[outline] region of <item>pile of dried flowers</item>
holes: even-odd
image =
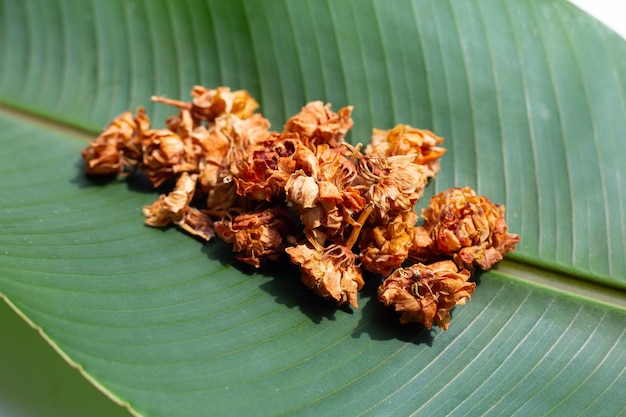
[[[269,131],[269,121],[255,111],[259,104],[244,90],[232,92],[227,86],[211,89],[197,86],[192,89],[192,102],[184,102],[157,97],[151,99],[179,108],[178,115],[168,118],[165,129],[153,129],[143,108],[121,114],[82,152],[88,175],[129,175],[140,169],[156,187],[172,183],[173,189],[142,210],[148,225],[160,228],[174,223],[187,232],[208,241],[215,235],[232,245],[238,259],[257,268],[286,254],[300,269],[303,283],[322,297],[357,307],[357,292],[364,286],[363,269],[386,277],[379,289],[378,300],[402,313],[401,322],[420,322],[430,329],[435,322],[441,329],[448,329],[451,308],[470,299],[476,284],[468,281],[475,268],[488,269],[514,248],[520,237],[507,232],[503,206],[492,203],[469,188],[454,188],[436,195],[422,212],[423,224],[419,226],[415,206],[428,182],[440,170],[439,159],[446,151],[439,146],[444,140],[429,131],[400,124],[390,130],[374,129],[370,144],[363,149],[343,141],[353,124],[351,117],[352,107],[344,107],[336,113],[320,101],[309,102],[299,113],[288,120],[282,132]]]

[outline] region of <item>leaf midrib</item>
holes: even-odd
[[[589,272],[572,267],[562,267],[524,255],[514,253],[509,255],[490,272],[500,276],[530,285],[544,288],[564,294],[621,309],[626,310],[626,304],[625,289],[607,282],[607,277],[596,276]],[[0,102],[0,115],[34,125],[74,139],[87,142],[92,140],[99,132],[97,127],[86,124],[81,124],[73,120],[63,119],[54,114],[50,114],[19,105],[19,103]],[[597,281],[606,281],[603,284]]]

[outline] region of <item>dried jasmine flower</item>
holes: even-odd
[[[296,133],[300,136],[305,144],[311,148],[320,144],[327,144],[333,148],[340,147],[346,134],[353,127],[353,121],[351,118],[352,106],[341,108],[337,114],[330,110],[330,104],[325,104],[320,101],[315,101],[307,104],[300,113],[289,119],[285,125],[284,131]]]
[[[428,265],[418,263],[406,268],[400,268],[390,275],[378,289],[378,299],[388,306],[394,306],[396,311],[402,312],[400,319],[401,323],[416,322],[421,323],[430,330],[435,322],[443,331],[448,328],[450,320],[450,310],[458,304],[464,305],[466,300],[469,300],[475,288],[475,283],[468,281],[471,273],[467,270],[458,271],[456,264],[451,261],[442,261]]]
[[[160,129],[156,130],[149,130],[144,133],[142,140],[143,158],[141,168],[155,187],[158,187],[167,181],[176,178],[181,172],[196,172],[198,169],[197,162],[188,157],[183,140],[179,135],[167,129]]]
[[[371,139],[365,150],[366,155],[382,158],[398,155],[413,155],[413,162],[423,166],[427,176],[432,177],[440,170],[439,158],[447,151],[443,148],[436,145],[443,143],[444,139],[437,136],[431,131],[414,128],[410,126],[400,124],[389,130],[374,129]]]
[[[353,124],[352,105],[333,112],[330,105],[319,101],[309,103],[287,121],[282,132],[270,131],[270,122],[255,111],[259,105],[245,90],[231,91],[227,86],[210,89],[195,85],[189,102],[153,96],[153,101],[174,106],[179,112],[166,120],[166,129],[150,129],[150,121],[143,108],[117,116],[82,153],[88,175],[126,175],[141,171],[155,186],[170,189],[152,204],[143,208],[146,224],[155,228],[175,224],[190,234],[208,241],[215,235],[232,246],[238,260],[258,268],[286,253],[291,262],[300,268],[303,283],[323,298],[358,307],[357,295],[364,285],[363,268],[386,279],[379,289],[378,300],[402,313],[401,322],[419,322],[430,329],[435,323],[442,329],[448,329],[451,308],[468,300],[476,285],[468,280],[475,266],[486,270],[515,247],[520,237],[507,232],[503,207],[477,195],[469,188],[455,188],[433,197],[429,207],[422,211],[423,225],[418,226],[415,205],[421,197],[429,179],[440,170],[439,160],[446,150],[440,146],[444,139],[431,132],[400,124],[389,130],[374,129],[370,142],[361,153],[362,145],[352,146],[344,141]]]
[[[422,211],[424,222],[423,226],[419,226],[412,250],[412,256],[419,260],[430,260],[445,257],[452,258],[460,267],[471,269],[477,266],[485,271],[501,260],[506,253],[514,250],[516,243],[520,241],[519,235],[508,233],[508,228],[505,221],[505,210],[504,206],[492,203],[489,199],[483,196],[479,196],[469,187],[453,188],[438,194],[432,198],[428,207]]]
[[[214,223],[215,232],[222,240],[233,245],[233,251],[238,253],[237,259],[258,268],[268,259],[277,260],[289,242],[296,239],[291,237],[295,234],[295,226],[290,212],[283,205],[236,215],[232,219],[227,217]]]
[[[194,119],[205,121],[213,121],[218,117],[225,114],[231,114],[236,116],[241,119],[245,119],[251,116],[258,107],[258,103],[244,90],[240,90],[233,92],[227,87],[219,87],[215,89],[210,89],[200,86],[194,86],[191,92],[193,99],[191,103],[155,96],[151,97],[153,101],[174,106],[183,109],[190,111]]]
[[[211,218],[196,208],[190,206],[196,187],[197,175],[193,174],[191,175],[185,172],[181,175],[176,184],[175,189],[166,195],[161,195],[158,200],[149,206],[144,206],[143,213],[146,218],[145,223],[150,226],[157,227],[164,227],[171,223],[175,224],[192,235],[197,236],[207,241],[211,240],[214,235]]]
[[[289,135],[273,134],[246,149],[239,150],[231,164],[230,170],[237,190],[237,194],[243,197],[259,201],[284,201],[285,185],[295,166],[293,155],[299,145],[297,138]]]
[[[372,272],[387,276],[395,269],[400,267],[408,258],[409,252],[414,236],[415,231],[414,226],[418,217],[414,211],[408,211],[398,215],[387,222],[378,221],[377,224],[364,228],[359,241],[360,253],[360,258],[364,268]]]
[[[86,165],[86,175],[128,175],[135,171],[141,159],[142,152],[141,147],[141,141],[143,132],[149,129],[150,121],[143,108],[139,107],[135,116],[130,112],[125,112],[116,117],[90,145],[81,152]]]
[[[348,247],[335,244],[331,245],[326,248],[316,248],[309,244],[302,244],[284,249],[294,264],[299,265],[302,272],[302,280],[306,286],[324,298],[334,300],[340,305],[346,303],[358,308],[357,292],[363,287],[364,283],[357,256]]]
[[[365,198],[374,204],[378,218],[383,219],[391,218],[400,213],[413,210],[416,203],[422,195],[428,179],[423,166],[412,162],[413,156],[400,155],[383,158],[363,157],[359,165],[359,173],[363,180],[371,184],[365,194]]]

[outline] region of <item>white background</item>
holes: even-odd
[[[624,38],[626,38],[626,0],[569,0],[573,3],[593,16],[618,33]]]

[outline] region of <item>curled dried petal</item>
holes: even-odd
[[[366,198],[374,204],[379,218],[384,219],[391,217],[403,212],[412,211],[414,206],[422,195],[428,179],[423,166],[412,162],[412,156],[394,156],[384,159],[372,158],[369,163],[360,165],[361,169],[371,170],[363,176],[371,178],[375,181],[366,194]]]
[[[306,175],[303,170],[297,170],[289,178],[285,185],[286,201],[299,216],[304,228],[304,233],[311,243],[323,244],[328,237],[338,236],[342,237],[348,226],[356,226],[352,216],[361,211],[365,205],[365,199],[355,190],[349,187],[344,190],[340,189],[335,182],[322,180]]]
[[[245,149],[249,149],[256,143],[265,139],[269,136],[268,128],[270,123],[260,115],[256,114],[249,118],[244,120],[232,115],[226,115],[218,117],[207,131],[204,139],[198,142],[202,148],[199,156],[200,182],[205,192],[210,192],[215,187],[219,187],[226,182],[232,181],[232,174],[230,170],[234,155]]]
[[[470,299],[475,287],[475,283],[466,281],[470,278],[470,272],[466,270],[459,271],[455,263],[451,261],[443,261],[428,265],[418,263],[406,268],[398,269],[387,278],[378,290],[378,299],[387,306],[394,306],[396,311],[401,312],[400,323],[419,322],[429,329],[436,323],[443,331],[448,328],[450,320],[450,310],[458,304],[464,304],[466,299]]]
[[[111,122],[96,139],[92,141],[88,147],[83,150],[81,154],[86,164],[86,173],[90,175],[127,175],[135,171],[141,159],[142,153],[141,144],[142,132],[149,129],[150,121],[143,108],[139,107],[135,116],[130,112],[125,112],[114,118]]]
[[[227,114],[231,114],[239,118],[244,119],[250,117],[259,104],[244,90],[240,90],[233,92],[227,87],[219,87],[215,89],[210,89],[200,86],[194,86],[191,92],[193,99],[191,103],[155,96],[151,97],[153,101],[170,105],[186,110],[190,111],[194,119],[212,122],[218,117]]]
[[[231,220],[227,218],[214,222],[214,227],[218,236],[227,243],[233,243],[233,252],[238,252],[237,259],[258,268],[264,263],[266,259],[275,260],[279,257],[295,232],[295,227],[290,213],[284,206],[277,206],[271,208],[253,212],[240,214],[236,216]]]
[[[358,307],[357,293],[364,285],[361,271],[357,263],[357,257],[349,248],[339,245],[332,245],[326,248],[317,249],[307,244],[302,244],[295,246],[284,249],[294,263],[299,265],[302,273],[301,278],[305,285],[324,298],[334,300],[340,305],[347,302],[354,307]]]
[[[381,222],[363,229],[359,242],[360,252],[360,257],[364,268],[372,272],[381,274],[385,276],[389,275],[394,269],[400,267],[407,258],[414,236],[414,226],[418,217],[415,212],[410,211],[400,214],[385,222]]]
[[[413,155],[413,162],[424,166],[426,175],[432,178],[440,169],[439,159],[446,151],[444,148],[437,146],[445,140],[428,130],[414,128],[408,125],[398,124],[392,129],[388,130],[374,129],[372,135],[370,144],[368,144],[365,150],[365,154],[382,158],[397,155]]]
[[[216,89],[207,89],[201,86],[196,86],[192,89],[193,105],[193,109],[195,117],[207,120],[213,120],[217,117],[224,114],[232,114],[242,119],[250,117],[259,106],[257,102],[250,95],[246,90],[238,90],[233,92],[227,87],[219,87]]]
[[[423,231],[418,232],[422,239],[425,233],[429,236],[430,242],[423,238],[422,243],[415,242],[412,248],[412,256],[421,260],[434,257],[452,257],[459,266],[470,269],[477,266],[485,270],[491,268],[495,263],[499,262],[506,253],[514,250],[516,243],[520,241],[519,235],[508,233],[508,228],[505,221],[505,206],[493,203],[485,196],[479,196],[469,187],[450,189],[432,197],[429,206],[421,212],[424,218]],[[420,245],[428,243],[426,247]]]
[[[295,169],[295,164],[293,156],[300,144],[296,137],[286,135],[272,134],[262,141],[247,149],[243,149],[235,156],[230,169],[239,195],[254,200],[276,202],[284,199],[284,187],[291,174]]]
[[[146,174],[155,187],[158,187],[167,181],[176,177],[177,173],[197,170],[197,166],[187,162],[185,158],[185,145],[181,137],[167,129],[159,129],[146,131],[142,139],[143,157],[142,171]]]
[[[333,148],[341,146],[344,138],[353,125],[351,114],[353,109],[352,105],[341,109],[336,114],[330,109],[332,105],[318,101],[314,101],[309,103],[297,114],[289,119],[285,125],[284,132],[293,132],[299,134],[306,145],[313,149],[316,144],[327,144]]]
[[[206,215],[197,209],[190,206],[196,187],[197,175],[190,175],[184,172],[177,181],[175,189],[166,195],[164,194],[160,195],[158,200],[149,206],[144,206],[143,213],[146,218],[145,223],[150,226],[157,227],[164,227],[171,223],[175,224],[191,234],[202,238],[208,241],[214,236],[211,219]]]
[[[286,195],[286,199],[298,212],[317,207],[320,203],[320,185],[316,178],[304,174],[304,171],[298,170],[290,176],[285,186]]]

